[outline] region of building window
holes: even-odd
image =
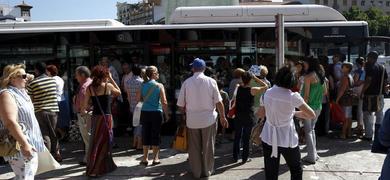
[[[343,6],[347,6],[348,5],[348,1],[347,0],[343,0]]]
[[[328,5],[328,0],[324,0],[324,5],[328,6],[329,4]]]
[[[387,7],[390,7],[390,1],[387,1],[386,4]]]
[[[365,6],[365,1],[363,1],[365,0],[361,1],[361,6]]]
[[[353,0],[352,2],[352,6],[357,6],[357,0]]]
[[[371,0],[371,6],[375,6],[375,4],[373,0]]]
[[[383,1],[379,1],[378,4],[379,6],[383,6]]]
[[[315,0],[315,4],[320,4],[320,1],[319,0]]]
[[[3,16],[3,10],[0,10],[0,16]]]

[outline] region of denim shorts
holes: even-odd
[[[343,107],[344,113],[346,118],[352,118],[352,106],[345,106]]]
[[[134,135],[134,136],[138,136],[141,137],[142,135],[142,125],[141,125],[134,127],[133,131]]]

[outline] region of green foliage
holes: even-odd
[[[369,31],[371,36],[390,36],[390,16],[385,14],[378,8],[373,7],[366,11],[362,11],[359,7],[353,6],[349,9],[350,10],[343,13],[347,20],[352,21],[367,21],[369,26]]]

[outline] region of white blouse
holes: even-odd
[[[260,105],[265,107],[266,117],[267,119],[260,136],[263,142],[267,143],[268,145],[272,146],[272,152],[271,157],[278,157],[278,147],[291,148],[298,146],[298,136],[296,132],[294,123],[293,119],[296,108],[300,107],[304,102],[304,100],[299,93],[283,88],[274,85],[273,87],[266,91]]]

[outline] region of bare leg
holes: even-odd
[[[159,162],[160,161],[159,158],[159,154],[160,150],[159,146],[152,146],[153,150],[154,159],[152,160],[155,162]]]
[[[146,162],[148,161],[148,158],[149,146],[143,146],[143,160],[141,161]]]
[[[137,149],[142,149],[142,137],[138,136],[137,137],[138,140],[137,143],[138,141],[137,145]]]

